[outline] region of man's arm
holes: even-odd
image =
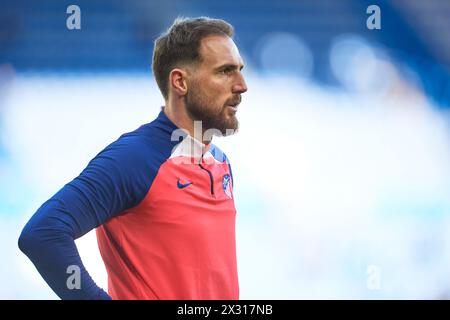
[[[28,257],[32,261],[39,272],[46,282],[61,299],[110,299],[109,295],[103,290],[96,285],[84,267],[74,241],[77,238],[75,230],[78,228],[87,233],[91,228],[87,225],[79,225],[78,223],[66,208],[62,202],[56,199],[51,199],[40,207],[24,228],[19,239],[19,247]],[[73,271],[68,267],[75,266],[80,269],[80,288],[71,289],[67,284],[69,277]],[[64,188],[60,191],[65,192]]]
[[[145,166],[142,162],[143,157],[140,151],[142,147],[135,138],[127,138],[117,141],[109,146],[92,160],[79,176],[65,186],[50,199],[42,205],[25,226],[19,238],[19,248],[28,256],[44,279],[61,299],[110,299],[107,293],[96,285],[84,267],[75,244],[74,240],[107,221],[116,214],[134,206],[142,200],[149,188],[149,180],[142,172]],[[80,289],[70,289],[66,282],[73,272],[69,266],[79,267],[80,273]]]

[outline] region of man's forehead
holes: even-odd
[[[210,64],[221,64],[225,63],[236,64],[243,64],[239,51],[236,45],[232,39],[226,36],[210,36],[202,39],[200,47],[200,52],[203,62]]]

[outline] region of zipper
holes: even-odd
[[[209,170],[205,168],[200,164],[199,163],[200,168],[204,170],[208,173],[210,180],[210,184],[211,188],[210,191],[212,196],[214,196],[214,183],[212,174]]]

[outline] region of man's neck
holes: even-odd
[[[204,140],[204,132],[203,128],[195,130],[194,121],[195,120],[191,119],[185,107],[180,105],[175,111],[175,108],[171,105],[167,103],[165,107],[163,107],[163,111],[170,121],[171,120],[178,128],[183,129],[188,132],[191,137],[205,145],[206,148],[208,148],[211,141],[207,140]]]

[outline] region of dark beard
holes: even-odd
[[[235,115],[228,117],[226,113],[226,106],[224,106],[218,111],[209,108],[206,102],[201,98],[197,85],[188,92],[185,98],[186,109],[191,119],[195,121],[202,121],[202,130],[205,131],[211,129],[219,130],[223,137],[224,136],[234,134],[238,129],[239,123]]]

